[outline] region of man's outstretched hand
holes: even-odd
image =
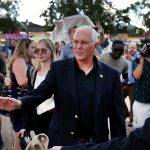
[[[8,97],[4,97],[0,96],[0,110],[6,110],[10,111],[11,110],[20,109],[22,104],[21,101],[17,100],[18,99]]]

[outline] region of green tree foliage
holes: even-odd
[[[41,15],[42,18],[43,16],[46,23],[45,27],[47,31],[48,30],[52,30],[54,26],[54,23],[58,20],[67,16],[69,16],[73,15],[78,14],[78,12],[76,8],[78,7],[74,0],[51,0],[49,3],[50,6],[49,6],[46,11],[45,9]]]
[[[100,22],[104,29],[107,33],[116,33],[121,32],[119,33],[126,32],[127,30],[127,25],[129,24],[130,20],[130,19],[128,16],[128,9],[122,10],[118,10],[114,8],[113,8],[111,0],[52,0],[48,3],[50,4],[48,8],[41,14],[41,17],[44,17],[46,24],[46,28],[50,30],[51,29],[53,28],[55,21],[68,16],[79,14],[84,14],[88,16],[95,24],[97,20],[100,20]]]
[[[17,29],[17,23],[16,18],[18,14],[18,1],[16,0],[0,0],[0,31],[4,32],[2,33],[15,32]]]
[[[133,4],[129,7],[129,9],[134,11],[134,12],[137,16],[138,18],[139,16],[139,19],[143,20],[143,25],[149,29],[150,31],[150,1],[148,0],[142,0],[140,1],[139,1]]]
[[[17,31],[18,21],[17,23],[16,19],[12,19],[8,17],[4,17],[0,18],[0,31],[2,31],[4,33],[13,33]]]

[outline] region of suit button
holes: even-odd
[[[75,118],[78,118],[78,115],[75,115]]]
[[[74,135],[74,132],[71,132],[71,135]]]

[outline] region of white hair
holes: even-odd
[[[79,31],[89,31],[91,33],[92,37],[93,44],[94,42],[95,44],[98,40],[98,36],[99,38],[98,32],[93,28],[87,25],[82,25],[84,26],[81,26],[77,28],[75,33],[77,33]]]

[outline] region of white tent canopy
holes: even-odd
[[[60,20],[55,23],[55,27],[52,33],[52,39],[55,43],[57,41],[59,42],[63,40],[63,41],[68,42],[69,38],[67,33],[69,28],[70,28],[74,26],[78,26],[78,27],[82,25],[88,25],[92,27],[94,27],[95,26],[91,20],[90,20],[88,16],[84,15],[80,15],[82,14],[78,15],[77,15],[66,17]]]

